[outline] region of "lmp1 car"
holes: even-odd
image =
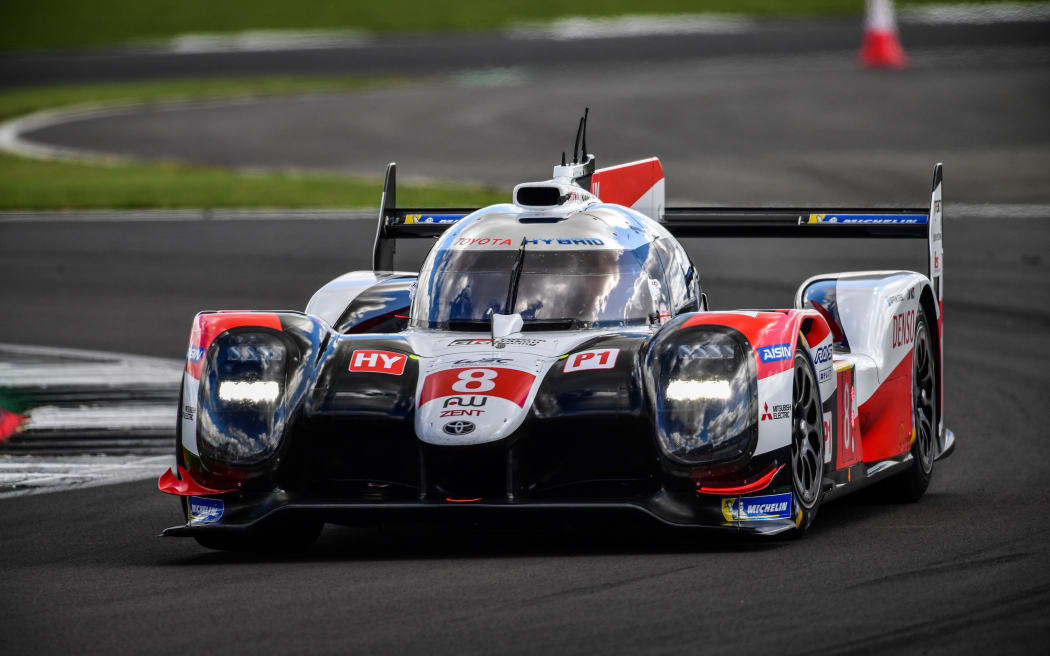
[[[571,163],[555,166],[552,180],[515,186],[512,202],[469,211],[396,208],[394,163],[387,170],[372,270],[344,274],[317,291],[303,312],[201,312],[193,321],[177,424],[176,465],[158,481],[161,491],[180,496],[187,523],[163,531],[218,549],[301,548],[313,543],[325,522],[353,525],[406,521],[548,521],[624,515],[672,526],[800,535],[809,527],[821,503],[884,478],[892,494],[917,501],[930,482],[935,460],[951,454],[955,438],[942,421],[943,261],[940,164],[935,169],[930,210],[665,208],[663,171],[657,158],[596,170],[594,156],[578,150],[583,121]],[[800,284],[791,309],[711,311],[697,270],[676,237],[728,236],[927,238],[930,272],[873,271],[820,274]],[[392,270],[396,239],[437,238],[418,274]]]

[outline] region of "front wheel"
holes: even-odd
[[[820,395],[814,370],[806,351],[801,344],[796,349],[793,374],[792,432],[791,445],[791,471],[795,504],[796,536],[800,536],[808,529],[816,515],[822,496],[824,456],[823,417]]]

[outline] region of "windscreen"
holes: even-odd
[[[492,314],[521,314],[527,329],[558,329],[620,326],[645,323],[650,313],[658,310],[660,283],[645,273],[660,267],[646,266],[648,259],[658,257],[654,248],[646,244],[635,250],[589,250],[519,249],[493,250],[439,249],[432,254],[422,271],[412,309],[412,323],[414,327],[450,330],[488,330]]]

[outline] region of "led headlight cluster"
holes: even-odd
[[[283,419],[281,403],[285,394],[288,381],[289,345],[276,334],[254,330],[231,331],[217,339],[209,350],[201,382],[201,406],[198,436],[212,457],[230,463],[247,464],[263,460],[275,451],[279,443]]]
[[[748,341],[735,330],[719,326],[698,326],[684,329],[665,329],[654,341],[647,354],[647,388],[656,424],[656,431],[661,448],[671,459],[688,464],[706,464],[732,460],[752,450],[757,436],[757,387],[754,360]]]

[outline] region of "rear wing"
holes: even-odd
[[[928,272],[938,302],[943,299],[943,239],[941,189],[942,185],[942,166],[939,162],[934,169],[930,206],[926,208],[784,208],[666,207],[661,223],[676,237],[776,237],[799,238],[872,238],[924,239],[928,242],[929,261]],[[373,265],[375,270],[392,271],[397,238],[435,238],[476,208],[396,208],[396,164],[392,163],[387,167],[374,250]]]
[[[433,238],[443,233],[446,229],[478,208],[396,208],[396,163],[389,163],[386,170],[373,255],[373,270],[378,271],[392,271],[394,267],[394,255],[396,251],[396,240],[406,238]]]

